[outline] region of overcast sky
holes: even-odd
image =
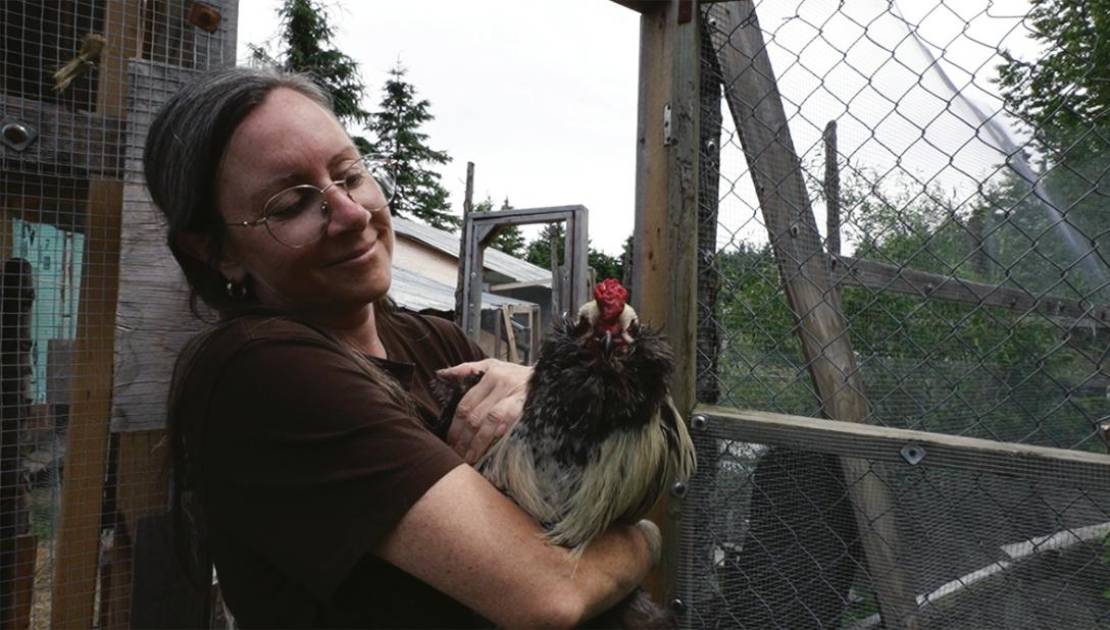
[[[467,160],[475,162],[475,201],[491,196],[498,206],[507,197],[516,208],[580,204],[590,209],[590,237],[595,246],[617,255],[624,239],[631,233],[633,208],[639,21],[636,12],[602,0],[444,0],[412,1],[349,0],[329,4],[339,47],[359,62],[368,91],[367,110],[375,110],[388,71],[400,59],[420,96],[429,100],[435,120],[425,125],[431,147],[446,151],[454,160],[441,171],[454,208],[461,214]],[[245,59],[247,43],[261,43],[276,33],[278,0],[241,0],[239,6],[239,58]]]
[[[616,255],[632,228],[633,212],[639,16],[636,12],[603,0],[348,0],[329,4],[339,47],[359,62],[368,88],[367,109],[375,110],[388,70],[399,61],[437,119],[425,126],[432,148],[446,150],[454,160],[441,172],[455,208],[461,211],[466,161],[476,163],[476,201],[489,195],[499,204],[506,197],[518,208],[582,203],[590,209],[590,237],[594,246]],[[886,171],[898,165],[919,179],[954,189],[974,189],[1002,159],[967,102],[958,101],[887,2],[882,0],[778,0],[758,4],[761,27],[771,35],[769,48],[799,154],[810,160],[820,156],[820,131],[829,119],[838,119],[841,152],[851,164]],[[1018,19],[1028,9],[1025,0],[963,0],[949,3],[903,2],[898,7],[957,87],[981,110],[992,116],[1001,108],[992,79],[999,43],[1024,56],[1035,54]],[[738,144],[726,139],[722,157],[721,242],[765,239]],[[239,59],[245,59],[247,43],[264,43],[277,32],[276,0],[241,0],[239,7]],[[998,115],[1002,128],[1013,131],[1012,122]],[[823,207],[815,205],[819,225],[823,225]]]

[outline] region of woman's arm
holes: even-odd
[[[594,542],[577,559],[566,549],[547,544],[538,525],[469,466],[460,465],[442,478],[419,499],[377,549],[378,556],[467,605],[501,627],[573,627],[617,603],[641,582],[657,559],[659,551],[658,531],[651,527],[615,527]]]

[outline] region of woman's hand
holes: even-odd
[[[520,419],[527,392],[527,385],[532,373],[532,368],[494,359],[486,359],[481,361],[460,364],[437,372],[440,377],[459,380],[476,373],[485,373],[480,381],[465,394],[461,400],[447,435],[447,443],[470,464],[476,463],[494,441],[504,435],[512,425]]]

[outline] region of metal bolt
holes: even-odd
[[[0,128],[0,132],[4,145],[16,151],[22,151],[28,147],[35,139],[37,135],[36,131],[32,128],[20,122],[6,122]]]
[[[792,238],[798,236],[800,231],[798,226],[795,224],[789,228],[789,233]]]
[[[915,465],[921,462],[926,457],[926,451],[923,446],[914,442],[910,442],[903,446],[900,452],[901,455],[906,462],[911,465]]]
[[[695,415],[691,418],[691,426],[694,430],[701,431],[706,429],[708,424],[708,418],[703,415],[699,414]]]
[[[673,484],[671,490],[672,494],[679,498],[684,497],[687,492],[687,486],[684,482],[678,481]]]
[[[670,603],[671,607],[675,612],[680,614],[686,612],[686,605],[682,599],[677,597],[672,599]]]

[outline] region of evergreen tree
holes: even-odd
[[[331,96],[335,113],[342,123],[351,128],[362,128],[370,119],[370,113],[360,106],[366,90],[360,76],[358,62],[334,47],[335,30],[329,23],[326,8],[316,0],[286,0],[277,12],[280,19],[279,48],[277,56],[273,56],[262,46],[250,45],[253,63],[279,67],[286,71],[306,73]],[[370,148],[369,142],[363,137],[351,134],[360,151],[367,152]]]
[[[517,225],[502,226],[497,235],[490,244],[493,248],[517,258],[525,258],[525,243],[523,235]],[[490,212],[493,208],[493,202],[491,197],[487,197],[473,207],[473,212]],[[506,197],[501,207],[501,211],[513,209]]]
[[[378,138],[372,146],[373,152],[389,159],[398,184],[398,192],[391,204],[392,214],[400,216],[411,215],[437,228],[453,230],[461,225],[461,218],[451,213],[447,190],[440,184],[440,175],[430,167],[446,164],[450,159],[446,152],[434,150],[427,145],[428,135],[420,131],[421,124],[435,119],[429,111],[430,102],[417,98],[414,86],[405,80],[405,70],[399,62],[390,72],[390,77],[385,83],[379,109],[370,116],[368,127]]]
[[[547,225],[536,239],[527,244],[525,258],[528,262],[544,268],[550,268],[551,242],[554,238],[559,263],[565,263],[565,226],[561,222]],[[595,270],[597,282],[610,277],[623,282],[623,259],[612,256],[588,246],[587,260],[589,266]],[[630,240],[626,245],[630,246]]]

